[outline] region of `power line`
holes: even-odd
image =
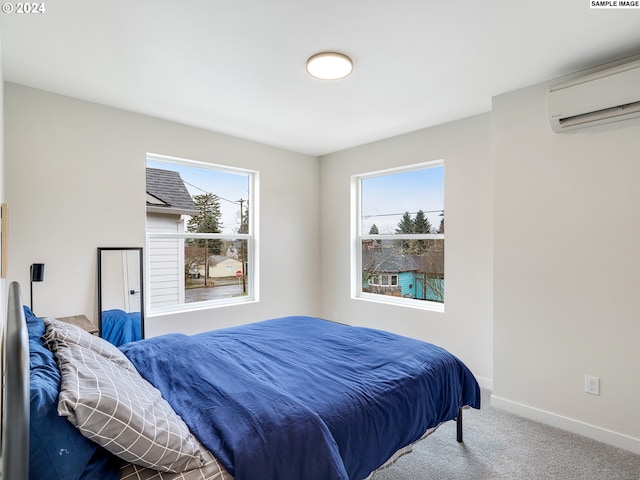
[[[374,217],[398,216],[402,216],[406,213],[409,213],[410,215],[414,215],[418,213],[419,212],[403,212],[401,213],[389,213],[381,214],[363,215],[361,218],[366,219]],[[444,213],[443,209],[439,210],[421,211],[424,213]]]
[[[191,186],[196,189],[208,194],[212,194],[217,196],[216,197],[220,199],[228,202],[234,204],[242,206],[242,205],[241,201],[233,201],[212,193],[184,180],[183,181],[184,183]]]

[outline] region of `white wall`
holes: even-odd
[[[9,261],[10,279],[20,281],[28,304],[29,266],[35,262],[45,263],[44,283],[34,284],[34,310],[38,315],[61,316],[83,314],[95,321],[97,312],[96,275],[96,247],[145,245],[145,154],[149,152],[260,171],[260,279],[261,291],[260,302],[185,314],[179,317],[172,315],[150,318],[146,323],[146,333],[150,336],[174,330],[190,333],[228,325],[291,314],[318,314],[319,304],[319,261],[313,253],[318,251],[319,173],[318,159],[284,150],[8,83],[5,87],[5,117],[7,200],[11,210],[10,243],[12,247]]]
[[[640,120],[631,120],[564,134],[554,134],[547,121],[546,83],[496,97],[493,102],[492,137],[494,200],[494,310],[495,314],[494,405],[640,453],[640,416],[636,413],[640,400],[640,349],[638,345],[640,337],[640,223]],[[584,374],[601,378],[601,396],[592,396],[584,393]]]
[[[4,90],[3,71],[0,67],[0,203],[4,203],[6,200],[6,189],[4,151],[4,140],[5,136],[4,131]],[[0,278],[0,292],[2,292],[0,300],[0,332],[2,332],[4,323],[6,308],[5,298],[7,297],[7,285],[5,279]],[[0,44],[0,65],[2,65],[2,49]],[[2,400],[0,400],[0,408],[1,404]]]
[[[492,227],[490,139],[490,116],[485,114],[321,157],[321,201],[322,315],[343,323],[380,328],[441,345],[460,357],[472,370],[483,386],[492,387],[492,316]],[[445,207],[447,220],[445,242],[445,312],[441,313],[350,299],[350,176],[357,174],[444,158],[445,166]]]

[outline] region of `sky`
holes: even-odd
[[[222,214],[222,233],[236,233],[240,226],[240,199],[246,200],[243,208],[246,208],[249,195],[249,178],[247,174],[234,174],[197,166],[147,159],[147,167],[176,171],[180,174],[185,185],[192,197],[205,193],[212,193],[218,195]]]
[[[422,210],[434,228],[438,228],[444,206],[444,166],[437,166],[422,169],[362,178],[362,233],[367,234],[374,223],[377,227],[380,234],[393,234],[404,213],[408,211],[413,219],[417,211]],[[238,200],[247,200],[249,195],[249,177],[245,173],[234,174],[206,168],[206,164],[193,163],[195,166],[151,159],[147,159],[147,167],[178,171],[192,197],[206,192],[218,195],[222,214],[223,233],[236,233],[240,225],[240,206]]]
[[[362,178],[362,234],[368,234],[373,223],[377,226],[380,234],[393,234],[406,210],[414,218],[417,211],[422,210],[425,214],[434,228],[438,229],[441,219],[440,215],[444,209],[444,166],[436,166],[422,169]]]

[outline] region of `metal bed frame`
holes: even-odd
[[[9,287],[6,326],[4,334],[4,381],[2,423],[2,466],[1,475],[3,479],[12,480],[25,479],[29,478],[29,425],[30,417],[29,356],[28,335],[22,300],[20,287],[17,282],[12,282]]]

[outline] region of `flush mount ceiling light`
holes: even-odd
[[[309,58],[306,65],[307,71],[310,75],[316,78],[326,80],[335,80],[343,78],[350,74],[353,68],[352,60],[347,56],[343,54],[335,52],[322,52],[314,55]]]

